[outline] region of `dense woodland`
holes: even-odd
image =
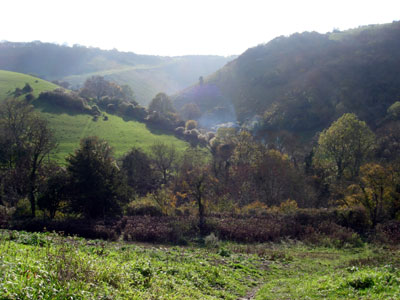
[[[342,32],[338,31],[325,34],[313,32],[297,33],[287,37],[278,37],[267,43],[250,49],[215,73],[207,77],[196,85],[181,92],[173,97],[174,103],[180,107],[188,103],[197,105],[200,111],[198,119],[201,124],[215,126],[223,117],[226,121],[238,122],[242,125],[253,126],[254,122],[258,122],[260,132],[285,130],[309,139],[317,132],[324,129],[345,113],[354,113],[373,129],[380,127],[385,120],[387,109],[400,98],[399,89],[400,79],[398,71],[400,64],[400,22],[395,22],[391,24],[366,26]]]
[[[338,243],[357,243],[361,237],[397,242],[400,230],[400,95],[398,87],[399,45],[399,22],[387,25],[362,28],[354,31],[327,34],[307,33],[278,38],[269,43],[250,49],[209,78],[200,77],[198,85],[170,99],[166,93],[158,93],[146,107],[139,105],[130,86],[110,81],[100,76],[91,76],[75,91],[67,90],[68,83],[55,81],[61,88],[41,93],[36,100],[28,84],[11,92],[0,108],[0,214],[1,226],[34,230],[53,229],[94,237],[113,238],[120,236],[127,240],[182,242],[214,232],[221,238],[240,241],[268,241],[289,238],[322,241],[324,236]],[[57,146],[53,131],[32,105],[39,102],[48,103],[72,111],[93,116],[93,122],[107,118],[104,112],[143,122],[150,127],[163,129],[188,142],[188,147],[183,153],[168,143],[155,143],[148,152],[135,146],[122,157],[115,157],[112,147],[105,141],[95,136],[82,138],[79,147],[61,163],[51,157]],[[220,126],[215,130],[210,129],[212,124],[236,121],[241,120],[232,127]]]

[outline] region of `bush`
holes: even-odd
[[[185,126],[186,130],[191,130],[197,128],[197,122],[194,120],[188,120],[187,122],[186,120]]]
[[[360,247],[364,245],[359,235],[350,229],[343,227],[332,222],[327,221],[322,223],[315,227],[309,226],[306,227],[303,234],[302,240],[309,244],[330,247],[342,248],[347,246],[356,247]]]
[[[52,221],[40,219],[24,219],[26,220],[14,221],[9,227],[10,229],[17,230],[24,230],[30,232],[56,231],[68,235],[75,235],[86,238],[110,240],[117,240],[119,236],[119,232],[117,228],[118,223],[111,220],[106,223],[102,221],[98,222],[92,222],[87,220],[77,219],[68,219],[61,221]]]
[[[253,215],[251,216],[266,214],[268,210],[268,206],[265,204],[259,201],[255,201],[241,208],[241,212],[246,215]]]
[[[212,233],[205,237],[204,242],[206,247],[211,248],[218,248],[219,244],[219,240],[218,237],[213,234],[215,233]]]
[[[158,204],[155,203],[148,198],[143,198],[140,200],[135,200],[129,203],[129,204],[126,210],[126,215],[131,216],[150,216],[159,217],[163,215],[162,211]]]
[[[84,98],[80,97],[76,93],[72,92],[68,92],[62,89],[57,89],[53,91],[42,92],[39,96],[38,101],[42,101],[46,102],[50,104],[54,104],[68,109],[71,109],[78,112],[92,114],[97,115],[98,108],[93,111]]]
[[[34,99],[34,97],[32,93],[29,93],[25,95],[25,101],[30,102]]]
[[[0,205],[0,228],[6,228],[10,221],[12,216],[15,212],[15,208],[9,208],[6,206]]]
[[[386,244],[395,245],[399,245],[400,243],[400,221],[394,220],[381,224],[378,224],[375,229],[374,234],[372,237],[372,240],[379,243]]]

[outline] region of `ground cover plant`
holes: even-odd
[[[400,257],[398,248],[393,248],[365,245],[340,249],[331,247],[310,247],[298,242],[288,240],[280,243],[248,244],[223,243],[213,234],[205,238],[205,243],[182,247],[173,246],[109,242],[72,237],[66,237],[53,233],[31,233],[2,230],[0,234],[0,299],[7,299],[268,299],[397,299],[400,295]]]
[[[121,243],[112,243],[96,240],[85,240],[81,238],[65,237],[47,233],[30,233],[11,231],[1,231],[0,240],[0,299],[235,299],[246,294],[251,287],[258,285],[265,272],[263,260],[253,254],[231,253],[221,253],[214,249],[191,247],[172,247],[152,245],[140,245]]]
[[[260,300],[275,299],[400,299],[400,263],[399,250],[385,248],[373,247],[367,245],[361,248],[342,249],[324,248],[319,247],[313,248],[307,248],[296,246],[285,246],[266,255],[273,261],[269,266],[268,275],[262,279],[266,282],[258,291],[254,299]]]

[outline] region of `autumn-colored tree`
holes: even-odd
[[[189,120],[187,121],[186,121],[185,125],[185,129],[187,130],[191,130],[197,128],[197,122],[194,120]]]
[[[358,184],[350,185],[347,190],[347,195],[344,202],[349,206],[356,205],[361,205],[364,207],[368,214],[373,227],[384,218],[387,213],[394,213],[389,211],[387,211],[395,208],[399,209],[399,196],[396,192],[396,188],[394,175],[392,171],[376,163],[370,163],[363,165],[360,169],[360,180]]]
[[[205,220],[207,201],[213,193],[213,184],[217,181],[212,175],[206,162],[206,158],[203,152],[198,148],[189,147],[185,153],[179,171],[179,177],[177,183],[177,188],[188,196],[190,200],[195,201],[198,209],[198,213],[199,221],[198,225],[202,236],[205,232]]]

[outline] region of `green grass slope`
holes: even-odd
[[[74,149],[78,148],[80,139],[90,136],[97,136],[104,139],[114,148],[115,154],[118,158],[128,151],[133,147],[140,147],[146,152],[150,146],[157,142],[162,142],[176,146],[177,150],[181,151],[187,147],[187,143],[178,139],[174,136],[160,130],[151,130],[143,123],[132,120],[125,120],[118,116],[107,114],[108,120],[101,118],[94,122],[92,116],[85,114],[71,114],[57,107],[44,106],[43,104],[37,102],[36,107],[49,122],[55,133],[56,139],[60,142],[55,156],[58,162],[63,162],[68,154],[73,153]]]
[[[57,161],[64,162],[66,156],[78,148],[80,139],[89,136],[98,136],[106,140],[113,146],[116,156],[119,157],[132,148],[133,146],[148,150],[150,146],[156,142],[162,142],[175,145],[178,151],[182,150],[187,147],[187,143],[178,139],[174,136],[168,133],[158,130],[149,129],[145,124],[132,120],[125,120],[118,116],[106,114],[108,118],[107,122],[101,118],[94,122],[92,116],[85,114],[80,114],[66,110],[57,106],[39,102],[35,99],[33,104],[49,122],[54,132],[59,145],[54,155]],[[52,83],[24,74],[6,71],[0,71],[0,100],[6,99],[10,91],[12,92],[17,87],[21,88],[28,82],[34,90],[33,94],[37,96],[44,91],[52,90],[58,87]]]
[[[58,86],[54,84],[44,80],[28,75],[20,73],[12,72],[10,71],[0,70],[0,101],[1,101],[11,96],[10,94],[17,88],[23,88],[27,82],[33,89],[33,93],[36,98],[41,92],[57,89]]]

